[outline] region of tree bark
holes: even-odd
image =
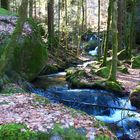
[[[1,7],[7,10],[9,10],[9,0],[1,0]]]
[[[29,17],[32,18],[33,16],[33,0],[29,0]]]
[[[49,48],[52,48],[53,46],[54,31],[54,0],[49,0],[48,3],[48,40]]]
[[[112,29],[112,39],[113,47],[112,45],[113,49],[112,47],[113,51],[112,49],[113,52],[112,57],[112,61],[110,73],[108,80],[112,81],[116,81],[117,66],[117,62],[118,60],[117,56],[118,48],[118,31],[117,24],[118,14],[117,10],[118,12],[117,5],[117,0],[113,0],[112,5],[112,25],[111,23]]]
[[[101,52],[101,48],[99,35],[100,33],[100,0],[98,0],[98,59],[100,62]]]
[[[112,7],[112,0],[109,0],[108,13],[107,26],[107,31],[105,40],[104,53],[103,61],[102,66],[106,66],[107,58],[107,53],[109,44],[109,40],[110,26],[111,21]]]
[[[121,50],[123,49],[123,45],[124,37],[123,39],[124,32],[123,28],[124,26],[125,20],[124,22],[125,16],[125,9],[123,8],[125,8],[124,4],[125,6],[125,1],[123,0],[118,0],[118,26],[117,24],[118,28],[118,49]]]

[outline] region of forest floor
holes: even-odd
[[[89,138],[94,139],[94,137],[100,134],[104,134],[110,137],[114,137],[114,135],[105,127],[101,126],[99,122],[93,117],[88,115],[81,112],[79,112],[73,109],[68,108],[61,104],[46,103],[46,99],[42,97],[32,93],[31,94],[27,93],[16,93],[18,94],[13,94],[9,96],[5,95],[0,95],[0,125],[9,124],[9,123],[26,124],[29,129],[35,131],[47,132],[51,129],[52,129],[55,124],[60,124],[64,128],[73,127],[77,129],[80,128],[86,131],[86,136],[89,140]]]
[[[123,86],[127,92],[130,92],[135,89],[138,84],[140,84],[140,69],[136,69],[128,68],[129,74],[126,74],[119,72],[117,74],[118,81],[122,83]]]

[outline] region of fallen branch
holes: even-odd
[[[120,110],[124,110],[138,112],[134,109],[125,108],[119,107],[115,107],[103,105],[94,104],[90,103],[83,102],[73,101],[69,100],[61,99],[61,101],[66,102],[68,102],[80,104],[91,106],[99,107],[102,108],[100,107],[107,108],[116,109]]]

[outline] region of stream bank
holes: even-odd
[[[97,121],[94,117],[87,114],[83,112],[76,110],[67,107],[62,104],[52,103],[48,99],[33,93],[27,93],[18,86],[14,84],[9,84],[1,94],[0,97],[0,134],[0,138],[3,140],[14,140],[18,139],[23,140],[29,140],[29,138],[39,140],[55,140],[53,139],[62,140],[72,140],[70,139],[77,140],[92,140],[96,139],[115,140],[115,136],[107,128],[104,124],[99,121]]]
[[[33,83],[36,88],[33,88],[32,91],[38,94],[47,98],[53,102],[56,103],[62,103],[67,106],[78,110],[81,110],[91,115],[95,116],[95,118],[106,123],[117,136],[119,140],[127,139],[134,140],[138,140],[140,137],[140,114],[138,113],[137,112],[136,108],[131,105],[128,95],[124,97],[121,97],[114,93],[109,91],[98,89],[71,89],[66,81],[66,74],[65,72],[61,72],[59,73],[43,76],[41,76]]]

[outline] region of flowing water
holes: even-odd
[[[131,139],[134,140],[136,136],[140,130],[140,114],[136,112],[136,108],[132,107],[128,98],[128,97],[121,98],[116,96],[115,94],[104,90],[79,89],[69,89],[69,88],[65,79],[65,72],[60,72],[62,73],[53,74],[39,77],[34,83],[35,87],[37,87],[36,89],[32,89],[32,91],[47,98],[53,102],[58,103],[62,103],[66,105],[75,109],[81,110],[91,115],[94,115],[97,119],[109,124],[110,128],[115,132],[119,139],[123,139],[127,140]]]
[[[42,76],[41,76],[33,83],[36,88],[32,88],[32,91],[47,98],[53,102],[58,103],[62,103],[66,105],[75,109],[81,110],[91,115],[93,115],[99,120],[104,122],[108,124],[112,131],[117,135],[118,139],[123,140],[140,140],[140,114],[136,112],[136,108],[131,106],[131,105],[130,101],[128,97],[122,97],[124,98],[117,97],[114,93],[103,90],[80,89],[69,89],[65,77],[66,73],[64,72],[60,72],[60,73]],[[86,62],[82,65],[78,65],[79,67],[83,67],[84,68],[88,65],[94,63],[94,61],[90,61]],[[88,51],[90,55],[97,55],[97,51],[98,47],[96,47],[95,50]],[[139,139],[138,137],[139,134]]]

